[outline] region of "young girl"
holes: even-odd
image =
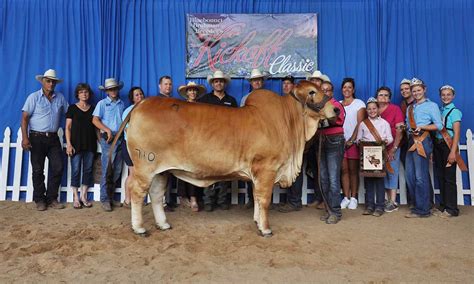
[[[366,108],[367,110],[368,118],[362,121],[362,122],[359,126],[357,134],[357,142],[363,141],[372,142],[376,142],[383,141],[387,145],[393,142],[393,137],[391,133],[390,125],[387,121],[380,117],[379,112],[379,106],[377,100],[374,98],[369,98]],[[384,177],[365,177],[364,181],[366,189],[366,201],[367,199],[366,209],[362,215],[371,215],[379,217],[384,213],[384,200],[385,194]]]
[[[439,92],[443,106],[440,108],[444,122],[445,132],[448,136],[444,138],[441,132],[437,132],[435,142],[433,154],[434,154],[435,167],[440,187],[441,200],[439,210],[432,213],[444,217],[451,217],[459,215],[459,210],[457,204],[456,171],[456,167],[458,159],[458,145],[460,136],[462,113],[453,103],[455,96],[455,91],[453,87],[449,85],[440,87]],[[447,141],[452,143],[451,147],[447,145]]]

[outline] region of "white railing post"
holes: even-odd
[[[17,133],[17,139],[15,153],[14,175],[12,195],[12,200],[15,201],[19,201],[20,199],[20,186],[22,170],[22,164],[23,148],[21,147],[22,141],[22,137],[21,128],[20,128]]]
[[[466,133],[466,138],[467,158],[468,160],[467,165],[469,169],[468,172],[469,176],[470,190],[471,206],[474,205],[474,168],[471,166],[474,165],[474,155],[473,136],[472,132],[469,128]]]
[[[7,127],[4,132],[4,137],[2,145],[2,161],[1,165],[0,182],[0,200],[6,200],[7,184],[8,177],[9,163],[10,142],[11,138],[11,131],[9,127]],[[21,143],[20,146],[21,148]]]

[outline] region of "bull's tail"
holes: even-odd
[[[112,160],[114,150],[116,146],[116,144],[118,140],[121,136],[130,120],[131,115],[133,111],[138,104],[136,104],[128,114],[122,123],[119,129],[114,138],[111,146],[109,150],[109,155],[107,164],[106,175],[106,182],[107,192],[112,193],[113,193],[115,189],[114,170]],[[143,100],[139,103],[143,102]]]

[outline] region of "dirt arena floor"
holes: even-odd
[[[65,210],[36,211],[33,203],[0,202],[0,283],[66,282],[95,283],[115,282],[126,283],[214,282],[230,283],[371,282],[383,283],[404,282],[453,282],[474,283],[474,207],[461,207],[461,217],[449,219],[434,217],[423,219],[406,219],[407,207],[381,217],[361,216],[362,209],[344,211],[343,221],[336,225],[327,225],[318,220],[322,212],[313,208],[304,208],[301,212],[283,213],[271,211],[270,216],[274,237],[266,238],[258,236],[252,218],[252,211],[234,205],[229,211],[191,213],[188,208],[180,208],[166,216],[174,229],[164,232],[155,229],[150,205],[144,208],[146,225],[151,234],[146,238],[134,235],[130,229],[130,210],[121,207],[110,213],[103,212],[97,203],[90,209],[75,210],[70,203]]]

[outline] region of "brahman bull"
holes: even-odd
[[[306,142],[315,135],[320,118],[335,118],[335,111],[327,96],[323,95],[317,86],[307,81],[302,81],[294,87],[292,95],[280,96],[268,90],[257,90],[251,93],[243,108],[233,108],[197,103],[189,103],[175,99],[154,97],[148,98],[136,106],[123,122],[111,148],[115,148],[115,143],[127,124],[127,147],[134,165],[134,175],[130,183],[132,204],[131,215],[132,228],[136,234],[145,234],[147,230],[143,227],[142,210],[143,197],[149,192],[157,227],[162,230],[169,229],[162,203],[168,172],[185,181],[200,187],[206,187],[219,181],[238,180],[252,181],[254,185],[254,220],[263,236],[272,236],[268,218],[268,210],[274,184],[278,182],[281,187],[287,188],[293,183],[301,169],[304,148]]]

